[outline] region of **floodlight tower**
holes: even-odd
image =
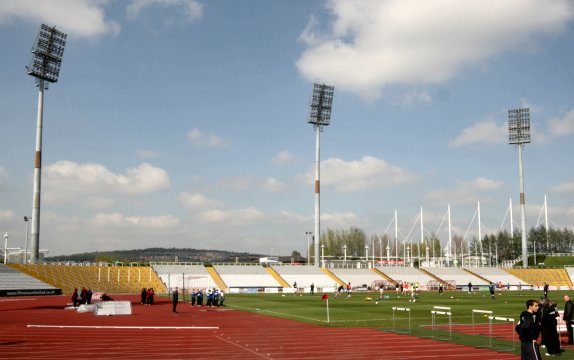
[[[320,133],[324,126],[328,126],[330,123],[333,96],[334,92],[334,87],[315,83],[314,85],[309,117],[308,123],[313,124],[316,135],[316,162],[315,175],[315,209],[314,248],[315,257],[314,266],[319,267],[319,257],[316,255],[319,254],[320,230]]]
[[[514,109],[508,110],[508,116],[509,120],[508,124],[509,132],[509,144],[513,144],[517,145],[518,149],[519,174],[520,188],[521,225],[522,231],[522,254],[523,268],[528,268],[528,255],[526,234],[525,211],[524,181],[523,178],[522,153],[523,144],[530,143],[530,121],[529,108],[518,108]]]
[[[33,201],[31,233],[31,246],[30,263],[37,263],[39,256],[40,205],[41,181],[41,161],[42,139],[43,115],[43,105],[44,91],[48,88],[45,82],[52,83],[57,82],[66,41],[67,35],[53,27],[42,24],[35,43],[32,49],[33,57],[31,62],[27,69],[27,74],[36,78],[36,84],[39,89],[36,136],[34,177],[33,192]]]

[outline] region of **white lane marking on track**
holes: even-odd
[[[250,352],[261,357],[265,359],[273,359],[270,357],[252,350],[240,345],[226,339],[219,336],[216,336],[216,338],[217,338],[235,346]]]
[[[27,325],[28,328],[71,328],[94,329],[161,329],[175,329],[198,330],[217,330],[220,328],[216,326],[212,327],[206,326],[94,326],[56,325]]]

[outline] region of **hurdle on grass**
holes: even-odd
[[[393,313],[392,323],[393,331],[398,332],[399,332],[396,327],[395,324],[395,314],[398,310],[400,312],[404,312],[408,313],[408,326],[407,331],[403,331],[401,332],[410,333],[411,331],[411,317],[410,313],[411,309],[409,308],[396,307],[392,307]]]
[[[515,319],[513,318],[499,317],[494,316],[490,316],[488,317],[491,322],[494,320],[495,321],[500,321],[507,324],[509,323],[511,324],[512,340],[512,348],[513,352],[516,348],[515,337],[515,326],[514,328],[515,323]],[[492,349],[492,334],[491,332],[490,341],[490,346]]]
[[[487,317],[489,316],[493,316],[493,311],[487,310],[472,309],[472,334],[476,336],[475,327],[475,314],[484,314],[483,316]],[[492,336],[492,322],[489,318],[489,336]]]
[[[433,306],[433,310],[431,311],[432,323],[432,337],[435,338],[434,334],[436,323],[436,316],[439,315],[443,315],[447,316],[448,320],[448,332],[449,336],[448,339],[452,341],[452,316],[451,307],[435,306]],[[446,311],[441,311],[444,310]]]

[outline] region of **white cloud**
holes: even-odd
[[[151,229],[168,229],[178,227],[181,225],[181,220],[171,215],[157,216],[128,216],[118,213],[113,213],[109,214],[103,213],[98,213],[89,220],[90,225],[96,228],[103,228],[108,229],[112,228],[117,229],[138,229],[142,230]]]
[[[558,185],[551,188],[553,189],[550,189],[554,192],[563,193],[574,193],[574,178],[573,180]]]
[[[221,202],[214,200],[208,198],[202,194],[194,193],[182,192],[184,193],[180,193],[179,198],[182,205],[189,209],[217,208],[224,206]]]
[[[286,185],[277,179],[271,177],[264,180],[263,179],[262,187],[265,191],[275,193],[279,192],[283,192],[287,189]]]
[[[45,0],[41,1],[33,0],[22,0],[14,1],[6,0],[0,2],[0,24],[9,24],[15,19],[28,21],[36,23],[43,22],[49,25],[56,25],[58,29],[70,35],[87,38],[110,34],[114,35],[120,32],[120,27],[117,22],[105,19],[104,7],[109,1],[101,0]]]
[[[287,150],[283,150],[276,154],[273,158],[273,163],[277,165],[285,165],[289,164],[293,161],[293,157],[291,153]]]
[[[492,145],[508,143],[508,129],[506,124],[498,125],[492,118],[484,121],[476,123],[469,127],[463,130],[463,132],[454,139],[450,141],[450,147],[460,147],[479,144]]]
[[[421,84],[438,83],[451,79],[464,68],[475,66],[501,52],[512,48],[531,46],[541,34],[561,32],[574,15],[574,4],[568,0],[510,0],[506,1],[488,0],[478,2],[471,0],[366,0],[360,1],[330,0],[327,5],[334,18],[330,27],[321,31],[316,19],[312,17],[299,39],[309,47],[300,56],[296,64],[301,74],[310,81],[325,82],[363,95],[370,98],[378,96],[381,89],[392,84]],[[516,22],[509,19],[521,19]]]
[[[470,181],[459,181],[455,189],[443,189],[435,191],[430,191],[425,194],[425,199],[433,203],[443,205],[447,203],[454,205],[464,205],[475,204],[479,201],[487,203],[491,200],[487,198],[481,193],[497,190],[503,187],[504,182],[480,177]]]
[[[225,223],[226,225],[243,226],[251,225],[263,221],[267,216],[262,212],[252,207],[241,209],[216,209],[204,211],[200,215],[204,221],[212,223]]]
[[[115,202],[115,197],[119,195],[131,196],[140,195],[166,190],[170,188],[169,176],[164,170],[145,163],[133,168],[127,169],[124,174],[115,174],[102,165],[90,163],[80,164],[69,161],[59,161],[44,168],[43,173],[43,180],[45,187],[44,195],[47,202],[52,203],[73,202],[97,208],[107,207]]]
[[[138,18],[141,12],[147,8],[155,7],[170,8],[176,12],[185,16],[186,20],[189,22],[194,22],[200,19],[203,14],[203,7],[201,3],[196,0],[132,0],[130,4],[127,7],[127,16],[129,20],[134,20]]]
[[[186,135],[192,144],[196,145],[212,147],[218,147],[225,146],[226,142],[219,137],[213,134],[207,134],[199,130],[194,128]]]
[[[321,163],[321,185],[333,187],[336,191],[345,192],[353,192],[369,190],[401,185],[414,182],[418,177],[416,174],[397,166],[390,164],[384,160],[369,156],[364,156],[361,160],[347,161],[337,158],[327,159]],[[309,183],[314,182],[314,170],[311,170],[302,176]]]
[[[574,133],[574,110],[569,110],[564,116],[557,118],[553,118],[548,121],[550,133],[554,136],[564,136],[569,135]]]

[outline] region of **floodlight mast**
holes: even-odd
[[[33,201],[31,233],[31,244],[30,263],[37,263],[39,258],[40,203],[41,193],[41,158],[42,144],[43,110],[44,90],[48,88],[45,82],[54,83],[58,81],[59,73],[66,41],[67,35],[53,27],[42,24],[35,43],[32,49],[33,58],[30,64],[27,68],[27,74],[36,78],[36,84],[39,88],[35,152],[34,180],[33,189]]]
[[[529,108],[518,108],[514,109],[508,110],[508,116],[509,120],[508,124],[509,132],[509,144],[513,144],[517,145],[518,149],[519,174],[520,188],[520,198],[522,238],[522,256],[523,268],[528,268],[528,255],[526,234],[525,211],[524,178],[523,177],[522,152],[523,144],[530,143],[530,119]]]
[[[334,87],[323,84],[314,83],[313,92],[308,123],[313,124],[316,135],[315,188],[315,216],[314,239],[314,266],[320,267],[319,258],[319,244],[321,240],[320,225],[320,133],[324,127],[330,124]]]

